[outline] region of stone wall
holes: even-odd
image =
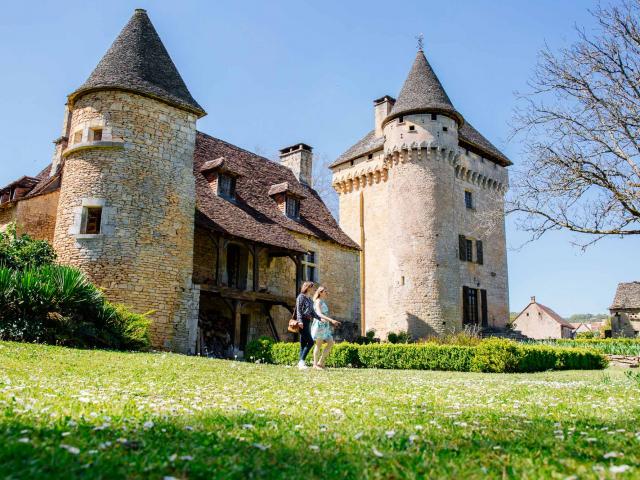
[[[615,310],[611,311],[612,315],[611,319],[612,335],[614,337],[626,337],[630,338],[637,337],[640,333],[640,309],[629,309],[625,310]]]
[[[504,224],[504,192],[508,183],[506,169],[459,147],[456,122],[442,114],[433,119],[429,114],[404,116],[402,124],[396,119],[384,126],[385,143],[382,149],[362,156],[333,168],[333,184],[339,194],[340,227],[360,245],[360,203],[364,204],[365,305],[364,320],[367,330],[373,328],[383,339],[388,332],[403,330],[421,338],[462,328],[462,286],[487,290],[489,326],[504,326],[509,318],[506,243]],[[475,240],[483,240],[484,265],[459,260],[458,234],[473,239],[475,257]],[[464,195],[465,190],[472,191],[476,207],[469,211],[465,206]]]
[[[16,212],[17,208],[15,203],[8,203],[0,206],[0,231],[4,231],[8,225],[16,220]]]
[[[54,191],[49,193],[22,200],[17,203],[17,219],[16,226],[18,234],[26,233],[37,239],[46,240],[51,243],[53,243],[59,197],[59,191]]]
[[[460,148],[460,154],[456,168],[456,174],[454,194],[455,222],[457,227],[456,238],[460,233],[473,242],[473,262],[458,261],[461,286],[487,290],[488,325],[500,328],[505,326],[509,318],[508,275],[505,226],[504,221],[504,188],[508,183],[506,169],[475,154]],[[483,265],[477,264],[477,239],[483,242]],[[465,204],[465,191],[471,192],[474,208],[468,209]]]
[[[185,352],[192,351],[194,344],[194,321],[197,317],[198,292],[192,285],[195,182],[192,173],[196,115],[139,95],[114,91],[100,91],[87,94],[76,100],[71,112],[70,139],[81,130],[81,141],[67,146],[54,240],[54,246],[61,261],[82,268],[94,282],[101,286],[112,301],[126,304],[138,312],[153,311],[151,333],[153,346]],[[101,232],[97,235],[83,235],[80,231],[84,205],[102,205],[103,213]],[[102,141],[93,142],[91,133],[94,128],[102,128]]]

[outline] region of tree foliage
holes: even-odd
[[[16,231],[15,224],[11,224],[4,232],[0,232],[0,267],[5,267],[14,270],[21,270],[53,264],[57,258],[52,245],[43,240],[37,240],[25,234],[18,237]]]

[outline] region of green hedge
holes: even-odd
[[[535,341],[535,344],[563,347],[573,347],[586,348],[606,354],[615,355],[640,355],[640,339],[636,338],[610,338],[606,339],[555,339]]]
[[[573,348],[561,348],[539,345],[522,344],[502,339],[489,339],[481,342],[476,346],[450,345],[442,345],[433,343],[415,344],[371,344],[363,345],[344,343],[335,345],[326,365],[330,367],[340,367],[461,371],[490,372],[529,372],[565,369],[601,369],[606,367],[607,361],[603,354],[585,349]],[[283,365],[294,365],[298,362],[299,345],[295,343],[274,343],[271,339],[262,338],[251,342],[247,345],[246,356],[248,360]],[[309,355],[307,363],[312,361]]]

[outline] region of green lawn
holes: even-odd
[[[336,370],[322,372],[164,354],[117,353],[6,343],[0,343],[0,476],[7,478],[294,478],[353,479],[388,478],[640,478],[640,388],[627,379],[622,370],[556,372],[537,374],[479,374],[424,371]]]

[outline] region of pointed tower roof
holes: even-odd
[[[385,123],[396,117],[412,113],[428,112],[445,114],[455,119],[461,126],[464,122],[463,117],[457,111],[451,102],[441,83],[426,58],[422,49],[417,52],[415,60],[393,108],[384,122]]]
[[[83,94],[93,91],[111,89],[130,91],[153,98],[194,113],[199,117],[203,116],[207,113],[192,97],[144,9],[136,9],[133,15],[84,84],[69,96],[70,103]]]

